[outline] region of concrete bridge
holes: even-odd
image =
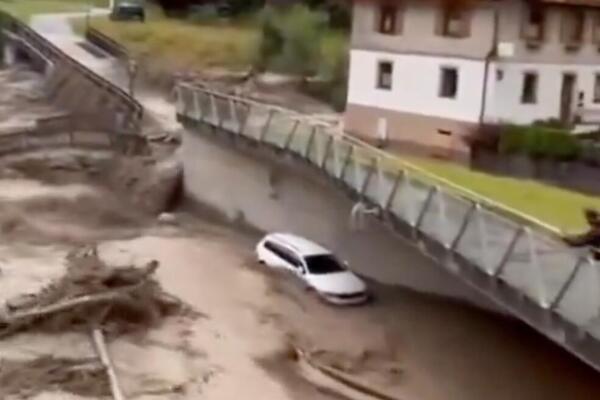
[[[184,139],[185,185],[189,194],[228,216],[264,230],[293,230],[321,241],[348,256],[360,272],[417,289],[470,300],[486,306],[493,304],[527,323],[595,368],[600,370],[600,277],[597,264],[586,254],[576,254],[545,232],[522,222],[522,216],[512,218],[488,205],[471,200],[455,188],[447,190],[432,178],[403,167],[400,161],[327,125],[292,112],[213,92],[188,84],[180,84],[177,89],[177,116],[188,132]],[[450,275],[476,290],[479,296],[451,281]],[[418,258],[411,246],[419,249],[429,259]],[[347,198],[333,197],[332,188]]]

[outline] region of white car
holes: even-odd
[[[317,244],[296,235],[284,233],[272,233],[263,238],[256,246],[256,255],[259,262],[275,268],[281,268],[291,271],[306,283],[309,287],[313,289],[326,301],[334,304],[343,305],[359,304],[366,302],[369,298],[366,284],[343,264],[339,262],[331,252]]]

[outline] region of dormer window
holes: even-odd
[[[544,37],[545,29],[545,21],[546,17],[544,8],[540,6],[531,6],[527,14],[524,22],[523,31],[523,38],[529,42],[534,43],[543,41]]]
[[[438,31],[438,34],[442,36],[460,38],[468,37],[470,34],[470,16],[468,10],[458,6],[448,6],[441,9]]]
[[[387,4],[385,3],[380,6],[377,14],[376,23],[376,31],[381,34],[390,35],[395,35],[401,33],[402,24],[401,23],[402,11],[400,7],[396,4]]]
[[[584,38],[585,26],[585,15],[583,9],[565,9],[562,15],[561,30],[561,38],[563,43],[569,47],[578,47],[582,42]]]

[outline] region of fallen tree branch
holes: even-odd
[[[20,312],[3,316],[0,316],[0,325],[5,324],[9,325],[24,320],[32,318],[37,318],[52,314],[66,311],[79,306],[88,305],[111,302],[137,290],[147,282],[145,280],[137,284],[112,290],[106,292],[90,295],[85,295],[48,306]]]
[[[109,355],[103,333],[101,329],[96,328],[92,330],[92,334],[91,335],[95,350],[108,376],[113,400],[126,400],[121,389],[116,371]]]
[[[307,365],[340,384],[341,384],[352,390],[375,399],[382,400],[402,400],[402,399],[393,395],[384,392],[378,389],[372,387],[343,372],[331,367],[318,362],[308,353],[298,348],[295,348],[296,353],[299,360],[303,360]]]

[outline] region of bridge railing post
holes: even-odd
[[[414,227],[415,233],[420,230],[426,215],[434,199],[439,191],[439,187],[435,186],[431,186],[427,194],[427,196],[417,217]]]
[[[287,136],[286,135],[285,141],[283,147],[284,150],[288,150],[288,152],[291,148],[292,141],[293,141],[297,131],[300,124],[300,121],[296,118],[291,129]]]
[[[177,114],[184,115],[183,95],[184,87],[183,85],[177,85],[175,88],[176,106],[176,110]]]
[[[194,117],[198,122],[202,121],[203,113],[200,104],[199,98],[200,94],[196,90],[192,90],[193,96]]]
[[[579,257],[576,262],[564,283],[560,288],[556,295],[552,300],[549,305],[549,309],[553,311],[557,309],[565,296],[568,290],[569,290],[578,274],[587,260],[585,257]]]
[[[394,199],[391,200],[391,208],[399,218],[403,219],[413,228],[415,228],[418,216],[416,207],[413,201],[411,201],[410,193],[413,189],[411,184],[412,178],[408,171],[404,171],[401,177]]]
[[[451,252],[457,251],[459,245],[468,228],[469,225],[472,221],[476,212],[478,204],[472,201],[468,210],[465,214],[457,232],[455,236],[451,242],[448,248]]]
[[[493,267],[490,262],[489,255],[490,255],[489,251],[488,232],[487,223],[484,217],[481,206],[480,204],[476,204],[475,210],[475,214],[477,222],[477,227],[479,236],[479,240],[481,256],[480,256],[483,264],[482,267],[489,275],[493,275],[494,271]]]
[[[526,227],[524,228],[527,239],[529,258],[529,266],[534,292],[535,299],[538,305],[544,308],[549,308],[550,303],[547,297],[547,293],[544,281],[544,276],[539,263],[537,244],[534,236],[530,228]]]

